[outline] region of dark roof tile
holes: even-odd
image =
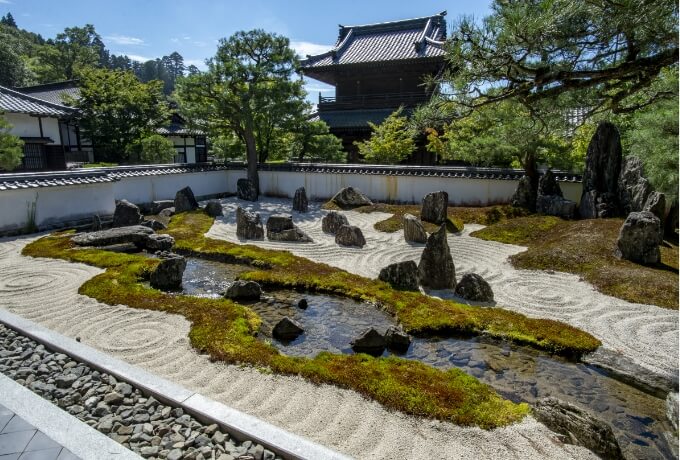
[[[72,108],[46,101],[40,99],[2,86],[0,86],[0,112],[17,113],[24,113],[34,115],[40,115],[50,117],[67,117],[75,114],[76,110]]]

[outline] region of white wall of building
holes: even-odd
[[[5,113],[3,116],[12,126],[10,133],[16,136],[23,137],[41,137],[39,121],[37,117],[31,116],[27,114],[11,113]],[[48,137],[53,140],[48,144],[60,144],[60,130],[57,118],[50,118],[44,117],[42,120],[43,132],[42,137]]]
[[[237,180],[246,176],[245,170],[223,170],[191,173],[150,175],[124,178],[115,182],[81,185],[0,191],[0,233],[17,230],[26,227],[31,202],[36,204],[35,223],[42,228],[55,224],[89,217],[94,214],[111,215],[115,208],[115,199],[126,199],[134,203],[146,203],[157,200],[174,199],[176,191],[189,185],[196,196],[216,195],[222,193],[235,193]],[[426,193],[441,190],[447,191],[451,205],[482,205],[508,202],[517,185],[517,181],[505,180],[347,174],[304,173],[300,172],[260,171],[261,192],[266,195],[292,198],[295,190],[301,186],[305,187],[309,198],[313,200],[325,200],[331,197],[342,187],[352,186],[360,189],[372,199],[378,201],[406,202],[419,203]],[[563,183],[561,185],[566,198],[579,202],[582,187],[581,183]]]

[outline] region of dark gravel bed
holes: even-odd
[[[108,374],[100,372],[61,353],[56,353],[0,323],[0,372],[60,407],[67,412],[143,457],[151,459],[232,460],[277,460],[281,458],[259,444],[250,441],[238,442],[216,424],[206,425],[184,412],[182,408],[165,405],[151,396],[145,395],[137,388]]]

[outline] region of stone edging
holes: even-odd
[[[349,457],[282,429],[180,386],[101,352],[0,308],[0,321],[21,334],[43,344],[51,349],[69,356],[102,372],[107,373],[127,382],[164,403],[181,408],[198,419],[207,423],[216,423],[235,438],[253,440],[285,458],[293,459],[332,460],[347,460]]]

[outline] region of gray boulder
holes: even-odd
[[[169,218],[175,214],[175,210],[174,206],[166,208],[165,208],[158,213],[159,217]]]
[[[169,208],[174,207],[174,200],[160,200],[156,201],[153,201],[150,206],[150,214],[154,215],[158,214],[165,209]]]
[[[562,197],[563,193],[558,183],[552,170],[548,169],[541,177],[539,180],[537,193],[539,196],[544,195],[556,195]]]
[[[129,243],[136,244],[143,243],[147,240],[148,236],[154,233],[149,227],[138,225],[121,227],[86,233],[79,233],[72,237],[72,241],[77,245],[82,246],[93,246],[98,247]]]
[[[304,332],[304,327],[296,321],[287,317],[285,317],[276,324],[272,330],[272,336],[277,339],[286,341],[290,341],[295,339]]]
[[[551,430],[563,436],[563,441],[570,444],[585,447],[604,459],[619,459],[623,458],[622,452],[611,428],[607,423],[571,404],[554,398],[549,398],[538,401],[533,408],[533,415]]]
[[[264,235],[264,231],[259,214],[249,212],[238,207],[236,211],[236,215],[237,227],[236,232],[238,237],[242,239],[263,239]]]
[[[394,351],[401,353],[405,353],[408,349],[412,341],[412,338],[402,330],[395,326],[390,326],[387,330],[384,337],[387,348]]]
[[[558,195],[538,195],[536,202],[536,212],[547,215],[556,216],[565,219],[570,219],[574,217],[577,209],[577,204],[573,201],[564,198]]]
[[[198,209],[199,205],[195,198],[195,197],[191,188],[187,186],[177,192],[174,201],[174,208],[175,213],[190,211]]]
[[[333,234],[337,233],[338,229],[344,225],[349,225],[347,218],[344,214],[339,213],[335,211],[331,211],[322,218],[322,228],[323,232]]]
[[[622,151],[619,132],[615,125],[609,122],[600,122],[587,149],[583,179],[583,191],[579,208],[581,218],[598,218],[615,217],[621,215],[619,200],[619,178],[622,161]]]
[[[205,210],[206,214],[212,217],[216,217],[223,216],[223,209],[221,204],[219,200],[211,200],[206,203]]]
[[[367,353],[373,355],[379,355],[383,353],[386,345],[385,339],[383,335],[373,328],[370,328],[366,330],[358,337],[351,342],[351,346],[354,351],[358,353]]]
[[[312,242],[312,239],[305,233],[293,224],[292,215],[271,215],[267,221],[266,226],[267,238],[273,241],[302,242]]]
[[[661,243],[659,219],[653,214],[647,211],[629,213],[620,230],[616,245],[615,255],[620,258],[643,264],[654,264],[660,262],[660,255],[659,244]]]
[[[444,191],[439,191],[435,192],[429,193],[422,199],[421,220],[437,224],[445,223],[447,219],[448,193]]]
[[[183,273],[186,267],[186,260],[180,255],[165,252],[160,254],[161,261],[154,271],[150,274],[150,283],[152,287],[159,289],[176,289],[181,286]]]
[[[293,200],[293,205],[292,207],[294,211],[305,213],[308,211],[308,201],[305,188],[301,187],[296,189]]]
[[[175,242],[174,238],[169,235],[161,234],[151,234],[142,242],[137,245],[143,247],[151,251],[167,251],[171,249]]]
[[[379,274],[379,279],[390,284],[393,287],[399,289],[414,290],[418,290],[418,267],[414,261],[407,261],[391,264],[381,270]]]
[[[421,221],[417,217],[410,214],[404,214],[403,219],[404,235],[405,241],[410,242],[421,243],[425,243],[427,240],[427,234]]]
[[[245,178],[237,179],[237,194],[238,198],[243,200],[250,201],[258,201],[258,192],[257,188],[254,183],[250,180]]]
[[[669,238],[677,240],[677,235],[678,223],[679,211],[678,200],[676,197],[671,203],[670,208],[666,217],[665,226],[665,235]]]
[[[372,201],[358,189],[351,187],[347,187],[340,190],[331,200],[342,209],[350,209],[362,206],[373,205]]]
[[[253,281],[245,281],[237,280],[230,285],[224,293],[225,298],[239,300],[259,300],[262,293],[260,285]]]
[[[139,225],[142,225],[151,229],[155,231],[160,230],[166,229],[167,227],[166,225],[159,221],[154,219],[148,219],[150,220],[145,220]]]
[[[124,199],[122,200],[117,200],[113,217],[113,227],[123,227],[137,225],[141,223],[143,218],[141,213],[139,207]]]
[[[626,215],[632,212],[638,212],[643,210],[649,196],[652,192],[653,188],[647,179],[643,175],[643,165],[641,159],[635,156],[628,156],[623,163],[619,178],[619,200],[623,214]]]
[[[650,212],[656,216],[660,222],[660,237],[663,242],[665,217],[666,209],[666,205],[665,194],[658,192],[654,191],[650,193],[644,206],[643,210]]]
[[[335,237],[335,243],[344,246],[360,247],[361,249],[366,243],[365,239],[362,232],[360,228],[355,226],[343,225],[337,230]]]
[[[534,212],[536,208],[536,204],[537,192],[533,185],[530,177],[525,175],[519,181],[516,189],[511,199],[512,206],[522,208]]]
[[[418,266],[419,276],[419,281],[422,286],[434,289],[454,289],[456,286],[455,268],[448,244],[445,225],[443,223],[437,232],[433,233],[429,236]]]
[[[489,284],[480,275],[473,273],[469,273],[464,275],[458,283],[455,290],[455,294],[467,300],[481,302],[494,302],[494,294]]]

